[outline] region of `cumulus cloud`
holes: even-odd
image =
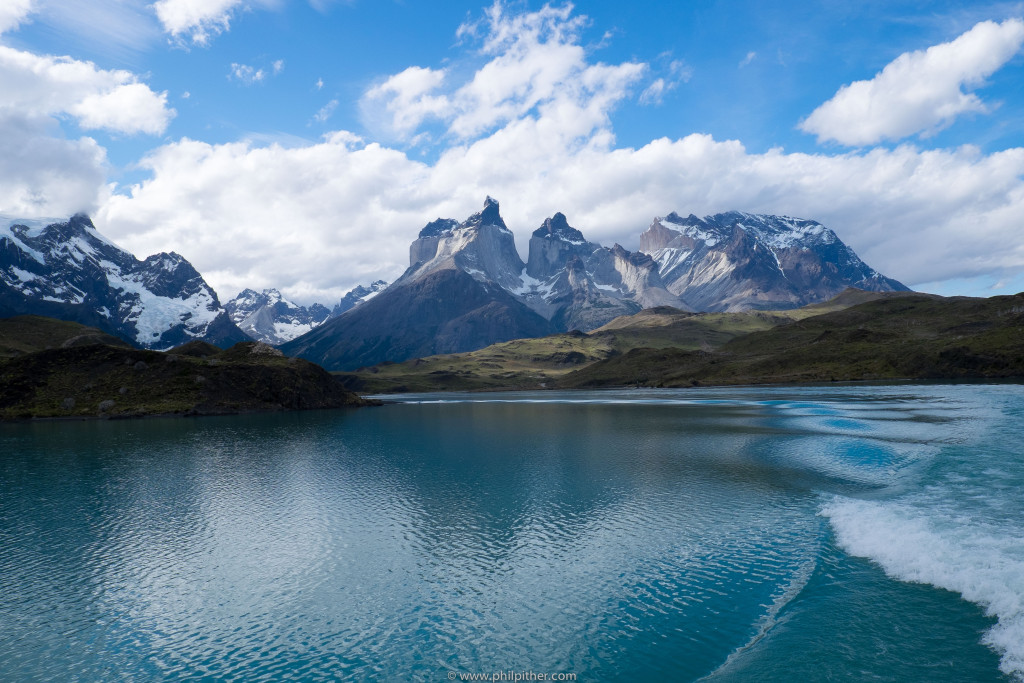
[[[33,9],[33,0],[5,0],[0,5],[0,34],[16,28],[26,19]]]
[[[382,122],[398,139],[407,139],[425,122],[436,120],[443,123],[449,136],[462,141],[471,140],[524,117],[547,117],[573,129],[575,135],[586,135],[595,128],[606,125],[613,105],[622,100],[647,69],[645,64],[629,62],[614,66],[588,63],[585,49],[579,44],[579,33],[587,18],[571,16],[572,5],[554,7],[547,5],[535,12],[509,14],[501,3],[494,3],[480,21],[460,26],[457,36],[477,41],[477,55],[485,60],[467,80],[455,81],[449,70],[411,67],[366,92],[361,104],[367,123]]]
[[[243,5],[243,0],[158,0],[152,5],[159,20],[166,31],[176,38],[190,38],[194,44],[207,45],[210,39],[229,29],[232,16],[235,10]]]
[[[64,57],[41,56],[0,45],[0,92],[4,93],[0,101],[0,113],[10,112],[25,116],[53,116],[69,114],[77,119],[80,126],[87,129],[103,129],[126,134],[140,133],[159,134],[165,130],[175,111],[167,107],[167,92],[155,93],[128,70],[101,70],[92,63]]]
[[[1024,20],[1010,19],[999,24],[991,21],[981,22],[951,42],[939,44],[922,51],[904,53],[891,62],[871,80],[857,81],[842,87],[834,97],[817,108],[799,126],[801,130],[817,135],[819,142],[833,141],[852,146],[875,144],[883,140],[897,140],[919,133],[927,136],[947,127],[960,115],[968,113],[986,113],[989,109],[978,96],[968,91],[983,85],[985,79],[1000,68],[1019,51],[1024,40]]]
[[[67,140],[59,137],[53,129],[56,124],[42,117],[26,116],[12,112],[0,112],[0,186],[0,213],[20,217],[66,217],[72,213],[97,206],[105,195],[106,153],[93,139],[86,137],[79,140]]]
[[[923,151],[911,146],[840,155],[787,154],[779,149],[752,155],[739,143],[694,134],[678,140],[658,139],[638,149],[613,147],[609,135],[593,135],[584,146],[570,145],[543,120],[523,119],[468,146],[452,148],[431,166],[408,158],[406,154],[341,133],[304,148],[255,147],[247,143],[213,145],[187,140],[161,148],[145,162],[153,177],[110,200],[97,218],[104,231],[141,254],[173,248],[191,258],[213,285],[229,295],[245,286],[282,286],[296,299],[329,301],[355,284],[376,278],[393,279],[407,266],[407,247],[425,223],[437,217],[466,218],[488,193],[501,199],[503,213],[523,251],[532,230],[558,210],[591,239],[636,248],[639,234],[653,217],[674,210],[702,214],[734,209],[812,217],[835,229],[870,265],[909,284],[996,272],[1024,271],[1024,248],[1017,236],[1024,205],[1024,150],[1016,149],[986,156],[973,149]]]
[[[702,135],[657,139],[637,148],[617,146],[609,115],[649,67],[631,62],[612,66],[593,62],[578,44],[579,20],[560,7],[510,18],[496,5],[481,22],[462,28],[461,37],[478,41],[485,63],[459,81],[454,68],[413,67],[391,77],[367,92],[395,128],[413,137],[439,122],[456,141],[428,164],[341,130],[316,143],[290,146],[249,142],[212,144],[186,139],[159,147],[141,163],[151,177],[112,195],[95,217],[102,230],[140,255],[172,249],[186,255],[225,297],[244,287],[277,287],[296,300],[330,302],[348,288],[378,278],[393,280],[407,265],[408,245],[425,223],[440,216],[462,219],[479,209],[484,195],[496,196],[523,252],[532,229],[559,210],[591,240],[633,248],[652,217],[673,211],[702,214],[734,209],[814,218],[833,228],[872,266],[909,284],[1000,273],[1009,278],[1024,271],[1024,247],[1019,238],[1019,216],[1024,214],[1024,148],[984,155],[978,149],[922,150],[912,145],[837,154],[796,154],[777,149],[752,154],[739,142]],[[511,91],[490,87],[482,73],[489,73]]]
[[[175,112],[167,106],[167,94],[154,92],[129,71],[100,69],[91,63],[64,57],[42,56],[0,45],[0,131],[0,212],[27,217],[65,215],[97,206],[105,195],[106,153],[92,138],[66,140],[60,123],[71,118],[83,129],[107,131],[122,134],[159,134],[164,132]]]
[[[400,138],[404,138],[430,118],[445,118],[452,108],[447,96],[431,94],[445,81],[445,71],[418,67],[414,66],[392,76],[367,91],[361,102],[364,119],[371,128],[377,128],[377,123],[382,123],[393,134]]]

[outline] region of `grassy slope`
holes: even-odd
[[[667,386],[917,378],[1024,377],[1024,294],[983,299],[959,297],[947,299],[928,295],[909,295],[879,299],[736,338],[714,352],[643,348],[588,366],[559,380],[559,387],[584,387],[636,385]]]
[[[347,388],[368,393],[476,390],[550,387],[565,375],[597,362],[617,357],[639,347],[659,349],[708,350],[717,348],[738,337],[808,317],[842,309],[855,304],[891,295],[849,290],[830,301],[787,311],[731,313],[690,313],[667,307],[659,307],[616,319],[589,334],[567,333],[532,339],[522,339],[496,344],[474,352],[433,356],[397,363],[386,363],[338,375]]]
[[[344,389],[326,370],[306,361],[253,351],[270,349],[247,341],[224,351],[202,342],[192,342],[166,353],[103,343],[79,343],[91,339],[90,327],[45,320],[28,321],[0,322],[6,348],[24,350],[21,354],[0,361],[0,420],[57,417],[126,417],[159,414],[226,414],[240,412],[336,407],[363,404],[362,400]],[[49,344],[63,337],[79,340],[68,346]]]
[[[130,345],[118,338],[91,327],[87,327],[80,324],[35,315],[24,315],[0,319],[0,359],[7,358],[52,348],[79,346],[87,344],[102,343],[113,346],[130,347]]]

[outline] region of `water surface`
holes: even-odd
[[[1014,385],[910,385],[405,396],[402,403],[374,409],[217,418],[25,424],[0,426],[0,666],[4,680],[338,680],[447,680],[447,672],[572,672],[581,680],[1012,680],[1024,671],[1024,463],[1017,440],[1024,420],[1024,388]]]

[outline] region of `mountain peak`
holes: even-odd
[[[586,242],[582,232],[570,226],[564,214],[558,212],[551,217],[545,220],[543,224],[533,233],[533,237],[546,238],[552,238],[557,239],[575,244],[583,244]]]
[[[418,237],[422,238],[427,237],[439,236],[454,229],[459,224],[457,220],[449,218],[439,218],[427,224],[419,233]]]
[[[483,208],[480,212],[469,217],[464,225],[468,227],[481,227],[487,225],[494,225],[504,230],[508,230],[503,220],[500,215],[500,206],[497,200],[489,196],[486,196]]]

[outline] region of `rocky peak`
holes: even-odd
[[[283,296],[279,290],[271,288],[257,292],[247,288],[225,304],[224,308],[238,327],[258,341],[270,344],[279,344],[305,333],[327,320],[331,311],[321,304],[316,303],[309,307],[297,305]]]
[[[868,267],[829,229],[815,221],[790,217],[730,211],[700,218],[691,215],[682,220],[674,211],[663,219],[656,219],[641,237],[641,250],[651,255],[658,265],[660,277],[669,290],[698,310],[738,310],[793,307],[827,299],[851,285],[868,290],[887,291],[907,289],[900,283],[883,277]]]
[[[515,248],[513,234],[506,226],[500,215],[498,202],[487,196],[482,210],[454,227],[446,222],[439,224],[440,230],[431,229],[414,241],[410,248],[410,267],[394,285],[401,286],[417,280],[439,270],[455,268],[469,274],[476,279],[494,282],[506,289],[512,289],[522,284],[520,278],[524,265]]]
[[[577,244],[584,244],[585,240],[582,232],[570,226],[564,214],[558,212],[551,217],[545,220],[539,228],[533,232],[533,237],[537,237],[547,239],[555,239]]]
[[[436,237],[450,232],[459,225],[457,220],[449,218],[439,218],[427,224],[419,233],[419,238]]]
[[[476,228],[491,225],[499,227],[503,230],[508,231],[508,229],[500,215],[500,210],[499,202],[490,196],[487,196],[484,203],[483,209],[478,213],[472,215],[463,223],[461,227],[468,228]]]
[[[364,302],[374,297],[388,287],[388,283],[383,280],[378,280],[373,282],[368,286],[358,285],[344,295],[339,302],[330,313],[330,317],[336,317],[342,314]]]
[[[586,241],[581,231],[570,226],[564,214],[559,212],[544,221],[542,225],[534,231],[530,240],[526,272],[530,277],[542,280],[548,278],[563,268],[567,268],[573,258],[584,258],[593,252],[598,246]]]
[[[640,234],[640,250],[647,253],[653,253],[670,245],[681,233],[677,228],[684,222],[673,212],[664,218],[656,217],[647,230]]]

